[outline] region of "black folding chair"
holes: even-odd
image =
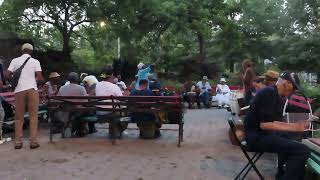
[[[248,161],[248,162],[245,166],[237,175],[234,179],[235,180],[241,179],[241,180],[245,179],[250,170],[253,168],[254,170],[261,180],[264,180],[264,178],[260,172],[257,168],[255,164],[260,158],[263,154],[263,152],[254,152],[249,149],[246,142],[244,141],[240,141],[236,134],[235,129],[235,121],[233,116],[230,116],[228,120],[232,134],[233,134],[235,139],[239,145],[241,149]],[[249,156],[248,152],[252,152],[254,153],[252,157]]]

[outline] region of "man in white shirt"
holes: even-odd
[[[221,108],[222,106],[227,107],[229,106],[229,96],[230,90],[227,84],[226,85],[226,80],[225,78],[221,78],[220,80],[220,84],[217,85],[216,92],[217,93],[216,97],[218,101],[218,107]]]
[[[21,149],[23,145],[22,141],[23,133],[23,128],[24,114],[27,107],[29,113],[30,121],[30,148],[34,149],[39,147],[38,138],[37,140],[38,132],[38,119],[39,97],[37,85],[37,81],[43,81],[42,70],[39,61],[31,57],[33,46],[27,43],[22,46],[23,55],[19,57],[12,60],[9,66],[8,71],[8,76],[12,77],[13,74],[26,60],[27,62],[21,72],[21,75],[17,85],[14,90],[15,96],[15,113],[16,111],[15,120],[15,149]]]
[[[208,109],[210,106],[210,99],[211,95],[210,94],[212,90],[212,89],[208,81],[208,77],[207,76],[203,76],[202,81],[199,81],[196,85],[198,89],[199,96],[198,105],[200,108],[200,101],[203,102],[204,106],[206,106]]]
[[[113,70],[111,69],[107,69],[106,71],[104,80],[97,83],[96,88],[96,96],[123,96],[122,92],[120,88],[120,87],[113,83],[114,78],[113,75]],[[118,137],[122,136],[120,135],[125,128],[124,129],[121,125],[121,122],[117,120],[117,121],[114,122],[115,124],[112,130],[110,129],[111,127],[109,124],[109,134],[111,131],[115,131],[117,137]],[[112,119],[113,122],[114,120],[111,113],[112,112],[104,111],[97,111],[98,118],[107,119]],[[100,108],[111,108],[111,105],[101,105]]]

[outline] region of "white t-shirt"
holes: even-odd
[[[123,96],[121,89],[115,84],[105,81],[101,81],[96,84],[96,91],[95,89],[96,96]],[[100,107],[105,108],[109,108],[112,106],[97,106]]]
[[[200,90],[200,94],[204,93],[205,92],[209,92],[207,91],[211,90],[211,86],[210,86],[209,82],[206,82],[204,85],[202,81],[200,81],[196,84],[197,88],[198,86]]]
[[[230,89],[229,89],[228,85],[224,84],[226,85],[218,84],[216,89],[216,93],[217,92],[224,94],[230,93]]]
[[[27,90],[32,89],[38,90],[36,80],[36,74],[34,73],[42,71],[39,61],[33,58],[30,58],[24,67],[21,72],[21,75],[17,86],[14,91],[14,93],[16,93]],[[9,66],[8,71],[12,72],[12,73],[16,71],[24,62],[28,57],[32,57],[28,54],[23,54],[23,55],[19,57],[12,60]]]

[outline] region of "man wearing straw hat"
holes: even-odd
[[[32,45],[26,42],[21,48],[23,55],[19,57],[12,60],[9,66],[8,71],[8,76],[11,78],[14,72],[25,64],[21,72],[21,75],[18,81],[18,83],[14,90],[15,96],[15,105],[16,109],[15,118],[15,149],[21,149],[23,145],[22,136],[23,138],[23,130],[24,114],[27,106],[30,116],[30,148],[34,149],[39,147],[38,138],[38,119],[39,97],[37,85],[37,82],[43,82],[42,70],[39,61],[31,57],[33,49]]]
[[[197,103],[200,108],[200,101],[203,102],[204,106],[208,108],[210,108],[210,94],[212,89],[208,81],[208,77],[207,76],[203,76],[202,81],[199,81],[196,85],[200,92],[199,93],[199,99]]]
[[[279,75],[279,73],[275,71],[271,70],[268,70],[264,75],[264,83],[266,86],[270,86],[275,85],[278,79]]]
[[[50,79],[48,80],[50,81],[46,82],[45,87],[46,94],[50,95],[54,95],[58,92],[59,88],[59,84],[60,76],[57,72],[51,72],[48,78]]]

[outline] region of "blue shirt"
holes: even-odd
[[[145,89],[143,90],[135,90],[131,91],[130,96],[154,96],[153,92],[149,89]]]
[[[150,66],[144,69],[142,69],[138,71],[138,78],[135,85],[135,89],[138,90],[139,90],[139,84],[140,80],[148,80],[148,75],[151,71],[151,67]]]
[[[276,86],[271,86],[263,89],[258,92],[251,102],[249,110],[245,118],[244,123],[245,130],[246,140],[249,144],[252,143],[259,138],[259,136],[267,135],[270,131],[261,130],[260,125],[261,123],[266,122],[281,121],[283,118],[283,109],[285,101],[279,96]]]

